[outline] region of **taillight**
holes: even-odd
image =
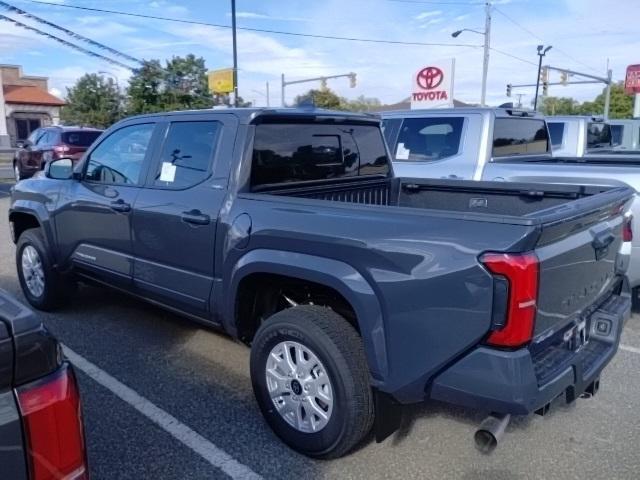
[[[538,291],[539,261],[536,255],[531,252],[522,254],[500,253],[485,253],[480,259],[490,272],[501,277],[500,281],[507,281],[506,309],[506,317],[498,329],[492,332],[486,341],[492,345],[506,347],[519,347],[529,342],[532,338],[534,330]]]
[[[57,153],[65,153],[71,150],[70,149],[67,145],[59,145],[53,147],[53,151],[54,151]]]
[[[65,363],[57,372],[50,376],[17,389],[19,407],[22,415],[28,453],[31,480],[75,480],[88,479],[81,409],[78,389],[73,370]]]
[[[633,216],[630,214],[625,214],[622,229],[622,237],[624,242],[631,242],[633,239],[633,233],[632,224]]]

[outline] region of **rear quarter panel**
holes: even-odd
[[[250,239],[245,249],[230,248],[226,253],[220,272],[226,285],[231,285],[230,277],[235,266],[248,252],[258,249],[278,250],[283,256],[300,254],[317,259],[328,259],[353,268],[375,293],[380,304],[382,319],[375,332],[368,331],[371,319],[358,318],[369,360],[377,356],[375,337],[383,339],[387,360],[387,372],[372,372],[380,390],[391,392],[402,402],[422,401],[426,383],[437,371],[480,340],[488,332],[492,299],[491,277],[477,261],[478,254],[487,250],[507,250],[530,232],[528,226],[504,224],[491,224],[451,217],[446,214],[425,215],[412,209],[393,207],[374,207],[317,200],[244,193],[235,200],[230,219],[247,212],[253,220]]]

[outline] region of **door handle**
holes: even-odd
[[[118,200],[110,203],[110,205],[111,209],[117,212],[120,212],[125,213],[130,211],[131,209],[131,205],[125,202],[121,199]]]
[[[210,223],[210,219],[209,215],[204,214],[198,210],[190,210],[192,211],[183,212],[181,216],[182,221],[192,224],[197,225],[206,225]]]

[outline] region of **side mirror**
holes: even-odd
[[[45,176],[49,178],[54,179],[65,180],[73,178],[73,162],[71,158],[60,158],[47,163],[45,166]]]

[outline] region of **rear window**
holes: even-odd
[[[611,147],[611,130],[610,125],[603,123],[597,123],[593,122],[588,124],[587,129],[587,149],[604,148]]]
[[[389,165],[384,141],[379,128],[375,126],[350,125],[278,124],[261,124],[256,127],[252,160],[251,182],[252,188],[283,183],[332,179],[369,175],[388,175]]]
[[[502,157],[516,155],[527,155],[544,154],[548,152],[548,137],[547,128],[544,120],[511,118],[496,118],[494,128],[493,157]]]
[[[64,132],[62,135],[62,143],[74,146],[84,147],[88,147],[99,137],[102,132],[98,131],[80,131],[76,132]]]
[[[397,136],[397,141],[392,148],[392,153],[395,161],[422,162],[438,161],[455,155],[459,153],[464,121],[464,117],[442,117],[438,118],[406,118],[402,123]]]
[[[565,129],[566,124],[563,122],[556,122],[552,123],[548,123],[548,127],[550,140],[553,147],[558,147],[562,145]]]

